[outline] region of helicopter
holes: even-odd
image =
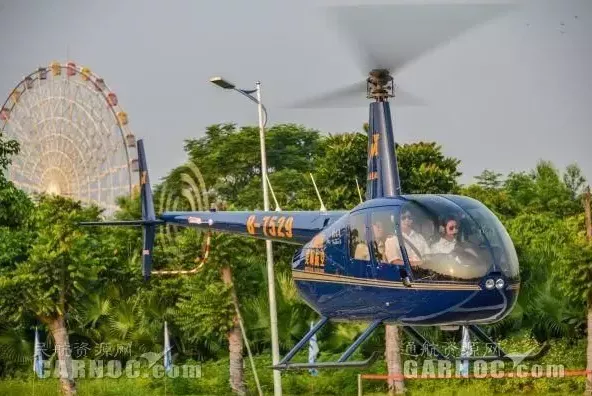
[[[272,369],[276,370],[355,367],[367,367],[377,359],[376,352],[361,362],[348,360],[360,346],[382,324],[397,324],[418,344],[429,347],[439,360],[530,360],[540,358],[549,348],[544,344],[537,353],[518,356],[507,354],[479,326],[499,322],[513,310],[520,288],[519,262],[512,240],[498,218],[483,203],[468,197],[449,194],[402,194],[399,174],[389,99],[396,97],[394,80],[389,68],[373,68],[366,77],[366,97],[371,100],[369,108],[366,193],[365,200],[350,210],[286,211],[166,211],[156,216],[143,139],[137,141],[142,220],[122,221],[82,222],[83,226],[141,226],[143,230],[142,273],[145,280],[150,280],[156,228],[167,224],[238,235],[294,245],[296,250],[292,260],[292,276],[301,297],[321,318]],[[317,332],[330,321],[362,321],[370,324],[335,362],[296,363],[291,360]],[[495,346],[494,353],[486,356],[454,357],[442,352],[418,331],[419,326],[440,326],[445,329],[465,326],[482,341]],[[451,221],[457,232],[448,244],[451,248],[438,250],[433,248],[444,237]]]

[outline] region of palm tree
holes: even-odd
[[[402,378],[401,345],[401,339],[399,327],[395,325],[387,324],[385,326],[385,356],[389,378],[388,382],[389,394],[401,394],[405,392],[404,382]]]

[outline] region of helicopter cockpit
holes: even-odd
[[[377,277],[381,278],[394,270],[394,266],[410,268],[414,281],[445,281],[478,282],[489,273],[496,272],[503,274],[508,281],[518,280],[519,272],[518,259],[512,242],[504,227],[494,214],[481,203],[468,197],[449,195],[408,195],[399,206],[387,206],[375,209],[370,213],[368,234],[369,246],[378,269]]]

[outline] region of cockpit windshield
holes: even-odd
[[[476,221],[489,244],[497,267],[507,278],[514,280],[519,279],[519,264],[518,259],[514,245],[507,231],[498,218],[485,205],[474,199],[462,196],[450,195],[446,197],[464,209],[464,211]]]
[[[500,222],[487,208],[477,201],[468,198],[456,196],[412,195],[404,197],[409,201],[399,207],[385,207],[373,212],[370,217],[370,240],[373,254],[377,261],[385,264],[404,265],[404,256],[408,258],[415,280],[477,281],[496,268],[510,278],[516,278],[518,274],[518,262],[512,242]]]

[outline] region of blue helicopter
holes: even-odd
[[[366,200],[351,210],[329,211],[204,211],[155,213],[143,140],[137,142],[140,177],[142,219],[136,221],[86,222],[81,225],[105,225],[142,226],[143,232],[142,272],[146,280],[150,279],[156,227],[168,224],[240,235],[298,246],[292,260],[292,274],[301,298],[322,317],[299,342],[273,368],[278,370],[319,368],[366,367],[378,357],[375,353],[362,362],[348,360],[361,344],[383,323],[399,324],[412,339],[423,346],[428,346],[438,359],[457,360],[461,358],[444,354],[417,330],[418,326],[467,327],[483,342],[496,346],[492,355],[464,357],[461,360],[530,360],[539,358],[549,349],[547,344],[534,354],[516,356],[505,353],[479,326],[498,322],[509,314],[516,302],[520,286],[518,258],[511,239],[498,218],[478,200],[458,195],[402,195],[398,170],[389,99],[395,96],[393,79],[388,68],[374,68],[365,81],[367,98],[372,100],[369,111]],[[336,362],[296,363],[291,360],[328,321],[363,321],[370,324]],[[442,9],[436,8],[427,16],[442,15]],[[456,11],[450,16],[461,15]]]
[[[143,140],[138,141],[142,221],[85,222],[81,225],[114,225],[141,226],[143,230],[142,272],[146,280],[150,279],[156,227],[167,224],[241,235],[299,246],[292,260],[292,274],[300,296],[322,317],[311,329],[273,369],[302,369],[326,367],[365,367],[376,359],[376,353],[361,362],[347,360],[381,323],[398,323],[418,344],[430,346],[439,359],[458,359],[441,352],[417,330],[416,326],[466,326],[481,340],[492,345],[497,345],[478,325],[495,323],[507,316],[515,304],[520,286],[518,257],[508,233],[494,214],[479,201],[460,195],[402,195],[400,185],[388,98],[393,96],[392,78],[387,69],[372,70],[367,80],[368,97],[374,99],[370,106],[368,137],[368,167],[366,200],[350,211],[219,211],[165,212],[157,216],[155,212]],[[363,321],[371,323],[336,362],[292,363],[292,357],[329,321]],[[464,358],[485,360],[514,359],[497,346],[493,355]],[[524,360],[539,358],[548,348],[545,344],[538,353],[520,357]]]

